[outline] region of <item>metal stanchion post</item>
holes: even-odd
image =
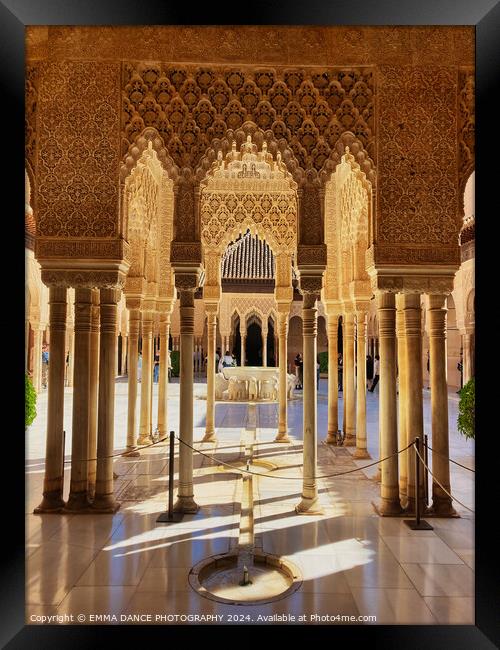
[[[168,503],[168,510],[165,512],[159,515],[156,521],[158,523],[173,523],[182,521],[184,515],[180,512],[173,512],[174,470],[175,439],[175,432],[170,430],[169,449],[169,466]]]
[[[433,530],[433,527],[426,521],[420,519],[420,506],[421,506],[419,490],[420,482],[420,461],[419,457],[420,447],[420,442],[419,437],[416,437],[414,442],[415,450],[415,520],[404,520],[404,523],[413,530]]]
[[[423,448],[424,456],[424,487],[425,503],[428,508],[429,506],[429,487],[428,468],[427,470],[428,464],[428,437],[426,433],[424,436],[424,450]]]

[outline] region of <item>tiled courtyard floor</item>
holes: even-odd
[[[227,551],[238,540],[240,515],[239,490],[241,477],[195,453],[195,498],[201,508],[197,515],[185,516],[183,522],[165,527],[154,522],[166,505],[167,446],[163,445],[142,451],[140,458],[119,458],[115,461],[116,491],[122,508],[114,515],[32,515],[42,496],[47,392],[39,395],[37,419],[26,434],[26,549],[27,558],[26,623],[37,623],[36,617],[67,614],[85,616],[85,624],[104,622],[88,618],[97,614],[115,615],[118,625],[122,614],[151,614],[154,621],[156,614],[222,614],[221,623],[230,623],[229,615],[248,614],[255,623],[260,615],[282,614],[307,615],[305,622],[326,622],[310,615],[377,616],[371,624],[472,624],[474,619],[474,515],[455,503],[460,519],[430,519],[433,531],[411,531],[400,518],[379,518],[370,502],[378,500],[379,484],[373,479],[376,468],[318,481],[324,514],[320,516],[298,516],[293,507],[300,501],[302,450],[302,397],[290,401],[288,411],[291,445],[272,443],[277,426],[277,403],[257,404],[253,422],[249,422],[249,405],[216,403],[217,443],[194,446],[231,464],[243,454],[245,431],[250,427],[255,435],[255,457],[272,462],[282,480],[267,476],[254,479],[254,520],[256,541],[267,552],[287,557],[301,570],[303,582],[300,589],[287,598],[268,604],[243,607],[217,603],[199,596],[188,584],[187,576],[192,566],[207,556]],[[326,379],[321,380],[318,401],[318,473],[325,476],[372,462],[352,460],[353,448],[325,446],[327,412]],[[458,396],[450,390],[450,457],[469,467],[474,467],[474,446],[456,432]],[[474,510],[474,474],[452,464],[451,469],[452,494]],[[125,448],[128,386],[123,379],[117,379],[115,450]],[[367,393],[368,450],[374,460],[378,459],[378,394]],[[204,430],[205,386],[201,377],[195,385],[195,441],[201,440]],[[169,385],[169,428],[178,431],[178,382]],[[66,388],[66,460],[70,459],[72,389]],[[430,392],[424,389],[424,425],[432,443],[430,427]],[[69,463],[66,464],[65,498],[69,489]],[[154,413],[158,387],[154,385]]]

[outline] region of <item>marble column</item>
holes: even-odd
[[[123,375],[127,374],[126,369],[127,352],[128,336],[122,334],[121,361],[121,374]]]
[[[70,512],[77,512],[88,509],[90,505],[88,490],[88,462],[90,419],[91,330],[92,320],[92,288],[75,288],[75,345],[72,432],[72,454],[70,492],[65,511]]]
[[[97,422],[98,400],[99,355],[99,347],[100,343],[99,336],[100,317],[99,298],[99,289],[92,289],[91,323],[90,354],[90,377],[89,410],[89,430],[88,467],[88,490],[90,498],[94,496],[96,478],[97,458]]]
[[[464,343],[463,346],[463,383],[464,385],[471,379],[472,375],[472,365],[471,342],[471,331],[466,328],[466,332],[463,338]]]
[[[63,287],[49,287],[49,303],[51,335],[51,345],[49,371],[48,394],[47,430],[45,464],[45,471],[42,502],[33,512],[40,513],[60,511],[65,505],[63,498],[64,468],[64,436],[63,432],[64,400],[65,344],[67,307],[67,289]]]
[[[33,369],[32,382],[36,393],[40,393],[42,389],[42,345],[43,331],[38,324],[32,324],[33,336]]]
[[[397,361],[399,382],[398,383],[398,441],[399,449],[406,447],[408,443],[407,425],[406,424],[408,406],[407,401],[408,380],[407,377],[407,356],[405,330],[404,303],[404,294],[398,293],[396,296],[396,309]],[[409,452],[404,450],[399,456],[399,489],[401,502],[405,505],[407,498],[408,468]]]
[[[289,306],[286,310],[278,311],[278,327],[279,349],[279,403],[278,432],[274,442],[289,442],[287,420],[287,344],[288,328]]]
[[[180,289],[180,367],[180,402],[179,407],[180,413],[179,436],[180,440],[179,447],[179,479],[178,498],[174,507],[175,510],[189,514],[198,512],[199,508],[194,499],[193,474],[193,447],[193,367],[194,323],[194,290]]]
[[[101,288],[100,293],[99,392],[98,417],[97,470],[96,474],[95,495],[92,506],[93,510],[103,513],[113,513],[117,511],[119,506],[114,497],[113,469],[114,431],[115,391],[115,378],[117,370],[117,339],[116,335],[117,315],[117,304],[120,299],[121,291],[117,288]]]
[[[139,451],[134,451],[136,447],[137,397],[138,375],[138,347],[140,323],[141,314],[139,308],[129,308],[129,315],[128,358],[128,407],[127,430],[127,452],[133,452],[129,455],[139,456]]]
[[[354,360],[354,312],[348,312],[345,316],[344,332],[343,330],[345,345],[345,354],[343,362],[344,375],[343,382],[344,407],[345,411],[345,439],[344,443],[347,447],[356,445],[355,410],[355,383]]]
[[[353,457],[360,459],[367,459],[371,458],[367,448],[366,411],[366,343],[367,315],[365,311],[356,311],[357,350],[356,398],[356,450]]]
[[[168,432],[167,407],[168,409],[168,348],[170,324],[170,313],[161,312],[160,315],[160,356],[159,374],[158,405],[158,430],[160,438],[164,438]]]
[[[319,293],[313,292],[304,292],[303,297],[303,426],[303,478],[302,499],[295,509],[298,514],[322,514],[322,509],[319,502],[317,481],[316,477],[317,473],[317,392],[316,369],[317,343],[317,308],[316,303],[319,298]]]
[[[203,442],[212,442],[216,440],[215,429],[215,364],[216,342],[217,314],[218,305],[206,305],[207,325],[207,344],[208,348],[207,361],[207,395],[206,418],[206,427]]]
[[[404,294],[404,309],[407,368],[406,384],[407,388],[407,407],[406,414],[407,444],[413,442],[417,435],[423,443],[423,397],[422,393],[423,385],[422,356],[422,325],[420,294]],[[415,452],[412,447],[408,452],[408,465],[407,512],[412,514],[415,510]],[[421,479],[419,493],[423,512],[424,504],[423,472],[420,472]]]
[[[379,324],[380,384],[379,421],[381,444],[381,458],[391,457],[381,463],[381,496],[380,515],[396,515],[402,512],[399,495],[398,472],[398,456],[394,455],[398,449],[398,441],[396,395],[396,348],[395,325],[395,297],[394,293],[379,292],[377,298],[378,320]]]
[[[338,424],[338,314],[327,314],[328,354],[328,425],[326,443],[335,444],[337,440]]]
[[[240,364],[242,367],[245,366],[245,359],[246,337],[246,329],[243,329],[240,323],[240,330],[241,346],[241,350],[240,354],[241,358]]]
[[[153,313],[149,310],[145,310],[142,315],[142,362],[141,385],[140,423],[138,445],[145,445],[150,443],[151,421],[152,375],[152,339]]]
[[[267,367],[267,340],[268,330],[266,329],[262,329],[262,365],[263,367]]]
[[[72,323],[71,326],[67,327],[67,349],[69,357],[67,366],[66,371],[66,386],[71,387],[73,386],[74,364],[74,329]]]
[[[429,294],[429,317],[431,408],[432,430],[432,447],[436,454],[432,453],[432,470],[436,480],[450,493],[449,440],[448,417],[448,393],[446,375],[446,367],[447,359],[445,342],[446,338],[446,295]],[[432,511],[439,516],[451,516],[456,515],[451,499],[433,478],[432,489]]]

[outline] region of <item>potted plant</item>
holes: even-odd
[[[457,424],[458,431],[463,434],[466,438],[475,439],[475,383],[474,378],[471,378],[463,387],[459,392],[460,399],[459,404],[459,410]]]
[[[36,416],[36,400],[37,398],[35,389],[29,376],[26,373],[25,378],[25,428],[27,428],[31,425],[34,420]]]

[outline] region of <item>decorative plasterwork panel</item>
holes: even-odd
[[[286,139],[302,169],[321,170],[341,134],[350,130],[361,141],[371,157],[375,160],[374,125],[374,69],[369,67],[315,70],[295,69],[249,70],[245,68],[197,67],[183,65],[173,66],[157,62],[145,64],[128,62],[123,65],[123,110],[122,115],[123,153],[144,128],[155,126],[162,137],[169,152],[178,167],[195,169],[214,138],[222,138],[228,129],[236,130],[249,120],[265,131],[270,130],[277,140]]]
[[[70,61],[54,63],[45,62],[40,64],[38,112],[37,193],[37,235],[64,238],[111,238],[118,236],[118,213],[119,193],[118,174],[120,129],[119,122],[119,64]]]
[[[441,66],[412,67],[381,66],[379,70],[378,89],[379,102],[378,121],[378,200],[376,244],[396,244],[408,248],[425,244],[435,247],[458,245],[458,237],[457,150],[456,144],[457,138],[456,108],[457,86],[456,70]]]
[[[212,63],[252,63],[257,65],[348,66],[366,63],[400,65],[411,64],[474,65],[474,28],[465,26],[221,26],[204,26],[29,26],[26,30],[27,59],[87,59],[108,60],[133,59],[194,62],[204,61]]]
[[[258,313],[262,321],[267,323],[267,319],[272,315],[276,316],[276,304],[273,296],[260,294],[239,294],[223,293],[220,304],[219,315],[220,331],[224,334],[229,334],[231,330],[231,318],[235,312],[238,314],[242,323],[246,323],[248,315],[252,313]]]
[[[461,216],[464,216],[464,194],[468,178],[474,169],[475,163],[475,83],[474,70],[471,68],[464,68],[458,70],[458,125],[459,169],[459,205]]]
[[[39,64],[33,63],[26,66],[25,75],[25,151],[26,165],[29,170],[30,180],[32,184],[31,191],[31,204],[33,207],[36,194],[35,189],[33,186],[33,182],[36,176],[36,120],[38,95],[39,75]]]
[[[229,243],[248,228],[251,232],[266,240],[276,254],[284,252],[293,253],[296,247],[297,235],[297,202],[296,185],[281,160],[279,152],[276,161],[268,151],[264,142],[260,152],[249,134],[238,152],[235,141],[224,159],[221,151],[202,184],[200,201],[201,239],[206,248],[222,254]]]

